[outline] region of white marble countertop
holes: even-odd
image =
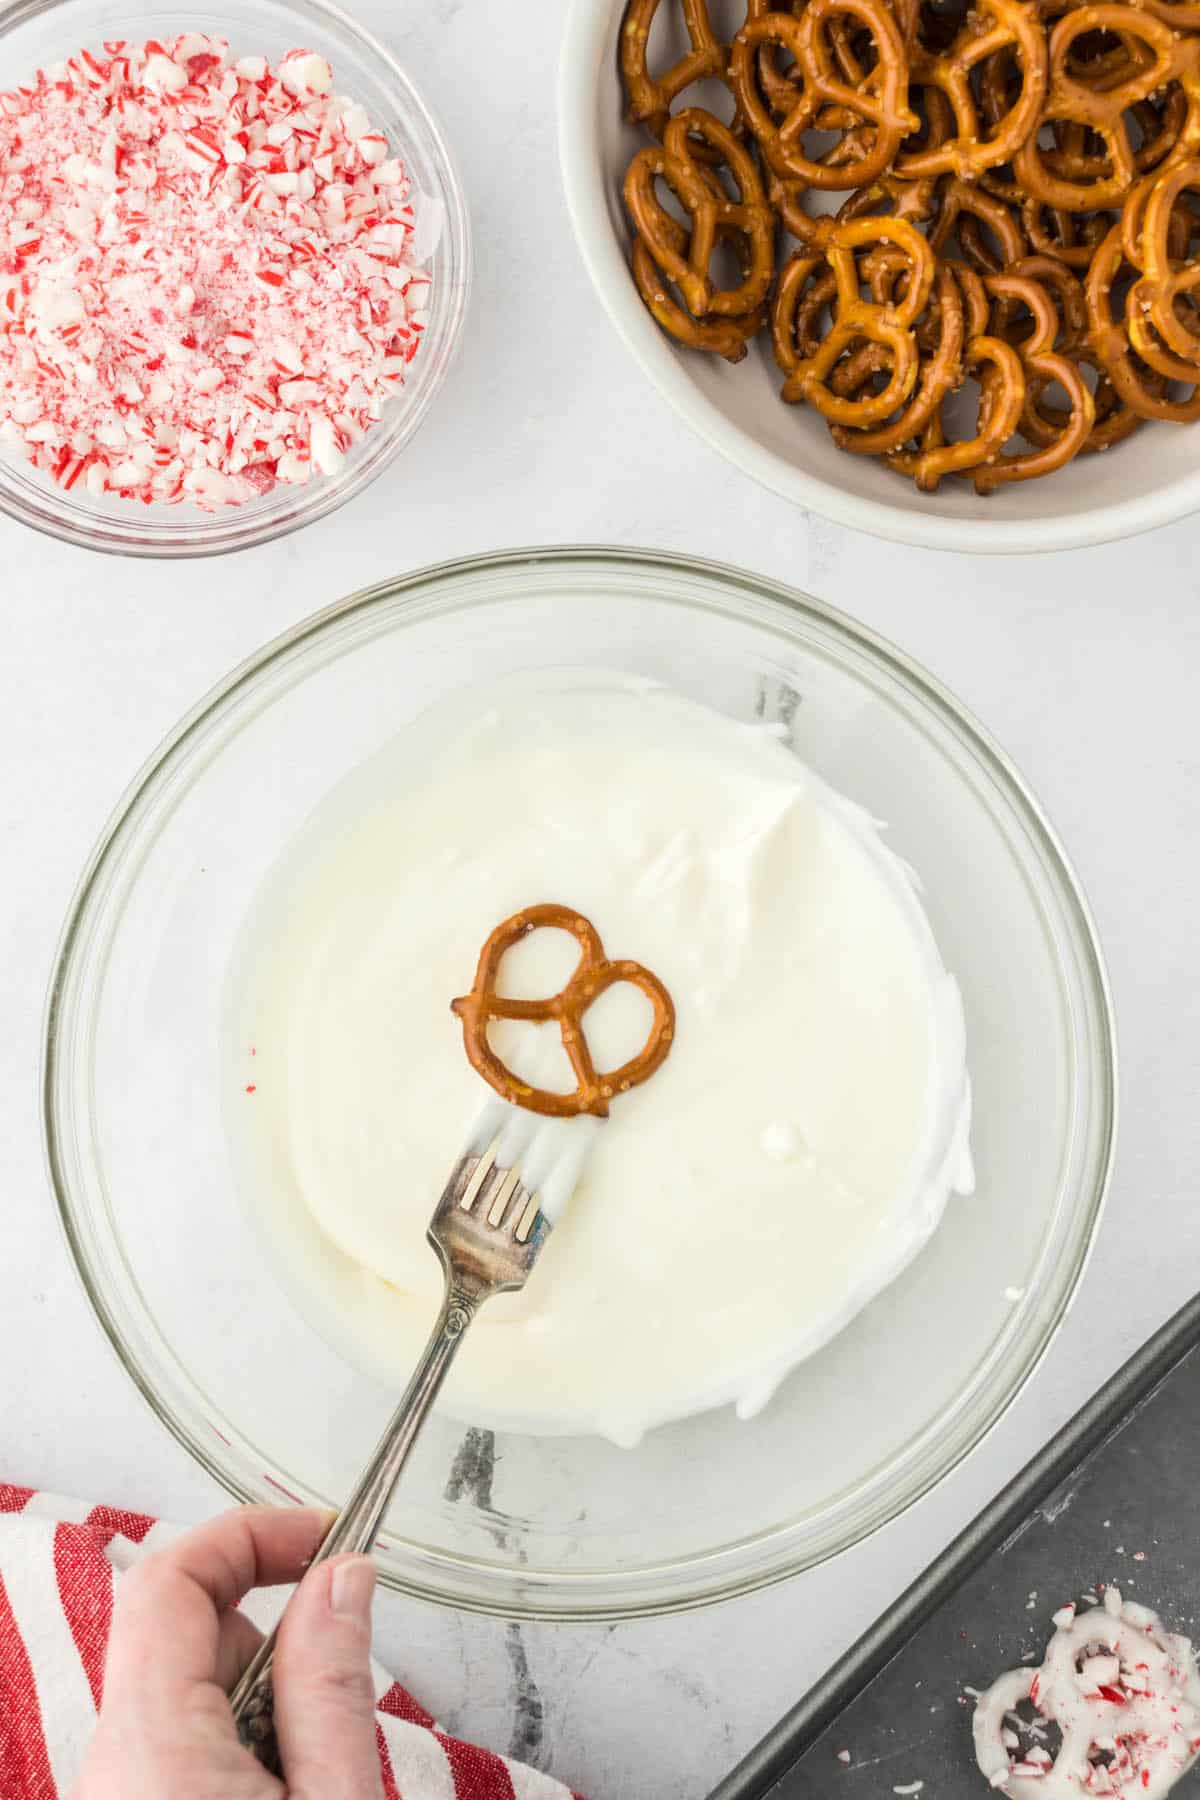
[[[529,7],[522,29],[497,32],[458,0],[392,6],[361,0],[359,10],[389,35],[445,119],[473,202],[479,277],[465,348],[427,426],[396,469],[348,510],[288,541],[231,560],[167,567],[94,558],[0,521],[6,644],[0,663],[0,1020],[0,1135],[4,1170],[0,1230],[0,1477],[194,1519],[224,1498],[149,1414],[106,1347],[67,1262],[41,1160],[37,1075],[41,1013],[55,939],[76,876],[117,795],[179,714],[237,661],[313,608],[398,570],[496,546],[609,541],[707,554],[790,582],[847,609],[918,656],[980,716],[1012,753],[1060,828],[1095,907],[1115,986],[1123,1053],[1123,1128],[1111,1204],[1082,1298],[1037,1379],[982,1450],[932,1497],[841,1563],[757,1597],[675,1620],[621,1626],[507,1626],[382,1597],[377,1614],[380,1653],[448,1726],[552,1769],[596,1800],[696,1800],[1115,1366],[1193,1290],[1200,1259],[1196,1172],[1200,1142],[1200,983],[1196,978],[1196,886],[1200,879],[1199,518],[1127,544],[1040,560],[972,560],[885,546],[805,515],[752,486],[691,437],[640,378],[599,310],[576,254],[559,187],[552,101],[557,9]],[[879,1791],[911,1779],[900,1740]]]

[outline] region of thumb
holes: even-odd
[[[369,1660],[374,1567],[367,1556],[342,1556],[314,1566],[305,1576],[286,1611],[279,1632],[274,1667],[276,1731],[290,1800],[384,1800],[377,1746],[373,1679]]]

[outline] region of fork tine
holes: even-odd
[[[483,1182],[475,1186],[469,1210],[478,1217],[487,1221],[499,1192],[508,1181],[512,1172],[510,1166],[497,1155],[490,1164]]]
[[[461,1157],[455,1165],[436,1205],[434,1218],[440,1218],[459,1209],[470,1210],[477,1199],[480,1188],[487,1179],[495,1160],[495,1146],[487,1146],[482,1154],[470,1151]]]
[[[518,1243],[524,1245],[528,1242],[539,1220],[548,1228],[548,1223],[541,1212],[539,1201],[536,1195],[525,1195],[525,1204],[515,1211],[510,1223],[513,1227],[513,1235]]]
[[[521,1172],[519,1166],[512,1166],[503,1176],[487,1210],[486,1217],[489,1225],[498,1228],[502,1226],[514,1196],[521,1187]]]

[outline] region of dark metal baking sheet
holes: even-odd
[[[1031,1651],[1041,1660],[1055,1608],[1107,1582],[1162,1612],[1169,1628],[1193,1634],[1200,1606],[1200,1295],[1140,1350],[709,1796],[710,1800],[880,1800],[906,1791],[922,1800],[965,1800],[984,1789],[973,1762],[967,1686],[981,1689]],[[1179,1792],[1200,1794],[1200,1776],[1193,1772]]]

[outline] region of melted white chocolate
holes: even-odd
[[[488,1303],[457,1360],[442,1404],[475,1423],[546,1432],[597,1432],[629,1444],[651,1425],[733,1400],[744,1416],[763,1406],[788,1370],[826,1342],[908,1263],[935,1230],[951,1190],[970,1188],[968,1085],[958,989],[943,967],[911,877],[864,813],[823,784],[767,728],[743,726],[660,688],[624,677],[561,673],[513,680],[422,716],[332,794],[303,829],[256,901],[231,982],[227,1059],[234,1163],[263,1239],[301,1309],[356,1365],[402,1387],[430,1326],[442,1280],[424,1234],[437,1194],[488,1091],[468,1063],[450,1001],[469,988],[481,944],[501,919],[542,900],[565,903],[593,921],[611,958],[636,958],[664,980],[678,1012],[672,1055],[647,1084],[617,1099],[607,1122],[572,1121],[556,1129],[592,1133],[583,1175],[524,1293]],[[587,1016],[597,1067],[619,1065],[643,1039],[647,1002],[615,988]],[[539,932],[505,959],[504,992],[553,994],[573,964],[566,934]],[[516,1068],[545,1086],[572,1086],[553,1028],[503,1023],[491,1040]]]

